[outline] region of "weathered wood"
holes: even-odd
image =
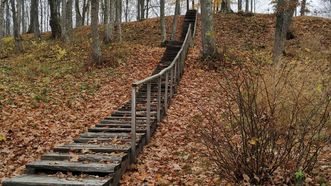
[[[106,146],[92,144],[80,143],[70,143],[72,144],[62,145],[64,146],[55,147],[54,150],[56,152],[85,152],[83,151],[92,152],[101,152],[105,153],[118,152],[128,152],[130,149],[131,148],[127,145],[104,145]]]
[[[90,128],[89,127],[88,132],[131,132],[131,129],[129,128],[116,128],[100,127],[93,127],[95,128]],[[147,129],[146,128],[142,129],[140,127],[140,130],[137,126],[136,132],[138,132],[142,133],[146,132]]]
[[[92,173],[96,173],[107,174],[113,173],[118,169],[120,168],[119,164],[109,163],[84,163],[80,162],[60,161],[47,161],[43,160],[41,161],[37,161],[26,165],[26,168],[30,170],[39,171],[41,170],[44,171],[46,170],[51,171],[74,172]]]
[[[95,178],[91,177],[87,177],[83,179],[69,176],[66,178],[59,178],[55,176],[47,175],[24,175],[16,177],[10,179],[6,179],[2,182],[3,186],[109,186],[111,178],[112,177]]]
[[[92,154],[88,154],[76,153],[78,154],[72,153],[63,153],[51,152],[53,153],[48,153],[43,155],[41,158],[41,160],[57,161],[69,161],[73,159],[75,159],[78,161],[97,162],[113,162],[117,163],[122,161],[126,159],[127,158],[127,154],[123,153],[115,153],[107,154],[109,153]]]

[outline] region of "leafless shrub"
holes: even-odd
[[[226,80],[220,83],[221,91],[226,94],[216,109],[202,109],[202,115],[194,117],[195,123],[200,123],[198,130],[201,137],[201,141],[207,149],[206,155],[214,163],[216,172],[224,179],[236,182],[245,182],[253,184],[288,183],[293,183],[295,180],[294,176],[296,172],[310,173],[314,167],[321,149],[331,140],[328,131],[330,127],[330,107],[331,95],[329,81],[324,76],[302,65],[289,64],[282,67],[260,67],[240,68],[239,72],[234,75],[225,73]],[[282,175],[276,179],[274,174]]]

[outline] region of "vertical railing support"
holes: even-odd
[[[170,71],[170,98],[174,97],[173,96],[173,68],[171,68]]]
[[[147,108],[146,112],[147,112],[146,120],[147,124],[146,122],[147,132],[147,142],[149,142],[151,135],[151,126],[150,121],[151,113],[150,115],[151,109],[151,82],[148,82],[147,85]]]
[[[168,85],[169,81],[168,83],[169,79],[168,81],[169,76],[169,72],[167,72],[169,71],[165,72],[165,93],[164,97],[165,95],[164,102],[165,107],[164,105],[165,113],[167,112],[168,104]]]
[[[158,80],[158,88],[157,103],[157,122],[159,123],[161,120],[161,82],[162,76],[160,76]]]
[[[134,163],[135,162],[136,156],[136,86],[133,86],[132,88],[132,92],[131,109],[131,159]]]

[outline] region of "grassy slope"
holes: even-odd
[[[0,47],[0,136],[6,140],[0,139],[0,184],[2,178],[14,175],[22,171],[26,163],[35,160],[43,153],[49,150],[55,145],[67,142],[110,113],[130,97],[130,86],[133,80],[143,78],[150,74],[160,59],[164,49],[159,47],[160,42],[159,23],[157,19],[123,24],[123,44],[102,45],[102,51],[105,64],[104,68],[87,68],[90,61],[90,50],[89,27],[82,27],[74,30],[73,41],[69,44],[64,44],[60,41],[49,40],[50,33],[43,34],[41,41],[34,40],[32,35],[23,35],[23,41],[25,52],[20,54],[15,53],[12,38],[4,38]],[[168,34],[171,29],[171,20],[170,16],[167,20]]]
[[[196,138],[197,136],[192,128],[192,120],[196,114],[200,114],[198,107],[212,108],[215,107],[215,94],[223,94],[218,91],[218,81],[222,81],[223,77],[213,71],[207,70],[200,66],[201,62],[199,53],[201,49],[200,22],[198,24],[198,30],[195,42],[195,46],[190,52],[187,62],[187,68],[178,91],[168,112],[168,117],[163,122],[148,146],[144,150],[138,159],[138,163],[132,167],[132,170],[126,173],[122,181],[122,185],[193,185],[223,185],[227,184],[211,171],[211,167],[208,162],[201,154],[205,149],[198,144]],[[221,50],[225,50],[226,56],[226,62],[230,64],[233,62],[258,61],[271,62],[275,20],[273,16],[269,15],[258,15],[251,17],[245,17],[234,14],[217,14],[214,19],[217,44]],[[322,63],[326,65],[331,65],[331,21],[326,19],[307,17],[298,17],[294,19],[294,32],[297,37],[287,43],[287,53],[285,60],[290,61],[294,60],[309,63]],[[330,155],[331,151],[330,145],[323,152],[319,162],[323,167],[316,171],[327,180],[331,180],[331,168],[329,164],[331,161]],[[232,68],[227,68],[230,72]]]

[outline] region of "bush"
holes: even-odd
[[[225,94],[220,96],[219,107],[212,109],[202,109],[202,115],[194,118],[195,123],[199,123],[199,131],[201,142],[207,149],[206,154],[215,166],[215,171],[224,179],[238,183],[245,182],[252,184],[292,184],[297,180],[303,179],[299,176],[308,174],[312,171],[317,161],[318,156],[321,150],[330,140],[328,132],[330,128],[330,93],[329,75],[325,75],[306,65],[289,64],[282,67],[239,67],[239,73],[234,74],[224,73],[227,80],[220,83],[221,89],[218,94]]]

